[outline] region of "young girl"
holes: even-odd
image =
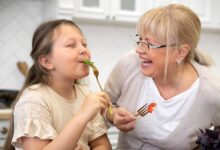
[[[88,49],[86,40],[78,26],[71,21],[65,20],[55,20],[53,21],[45,22],[38,27],[33,36],[31,56],[34,62],[28,73],[25,84],[14,110],[14,133],[12,143],[16,148],[21,148],[25,150],[68,150],[81,149],[86,150],[90,149],[101,150],[110,150],[111,146],[106,134],[107,130],[99,112],[103,113],[109,104],[108,96],[104,92],[99,92],[90,94],[86,86],[79,84],[79,79],[86,77],[89,73],[89,67],[83,63],[83,60],[90,59],[90,53]]]

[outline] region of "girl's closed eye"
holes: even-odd
[[[65,47],[75,48],[77,45],[77,43],[75,42],[67,42],[65,45]]]
[[[82,43],[83,47],[87,48],[88,44],[86,43]]]
[[[66,46],[67,47],[74,48],[78,45],[75,43],[68,43]]]

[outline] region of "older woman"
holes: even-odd
[[[185,6],[177,4],[172,4],[167,6],[152,9],[145,13],[139,20],[137,26],[136,47],[135,52],[130,52],[121,58],[112,71],[106,83],[105,90],[110,96],[111,100],[119,107],[113,109],[113,115],[107,114],[107,119],[110,121],[121,131],[119,135],[118,148],[131,149],[144,149],[156,150],[160,149],[179,150],[184,150],[196,148],[196,140],[199,133],[199,129],[203,129],[208,127],[213,123],[220,126],[220,80],[215,77],[208,69],[211,64],[211,58],[198,51],[197,46],[199,40],[201,29],[201,24],[199,18],[192,10]],[[146,103],[152,102],[158,103],[155,109],[151,114],[148,114],[143,117],[135,117],[136,110]]]

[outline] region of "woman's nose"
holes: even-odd
[[[143,49],[138,46],[135,48],[135,52],[139,54],[143,54],[146,53]]]

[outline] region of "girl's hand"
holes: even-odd
[[[112,104],[111,103],[107,94],[103,92],[99,92],[95,93],[92,93],[87,96],[84,102],[81,107],[80,111],[85,114],[85,115],[89,121],[93,119],[97,114],[99,112],[104,113],[108,106]]]

